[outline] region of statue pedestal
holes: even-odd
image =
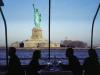
[[[46,41],[43,37],[42,33],[42,29],[40,28],[35,28],[35,26],[32,30],[32,34],[31,39],[30,39],[23,41],[24,44],[24,48],[48,48],[49,44],[47,39]],[[57,43],[50,42],[50,47],[60,47],[60,45],[61,44]],[[19,47],[19,43],[16,42],[11,45],[14,47]]]
[[[31,39],[36,40],[43,40],[42,31],[40,28],[33,28],[32,30],[32,34]]]

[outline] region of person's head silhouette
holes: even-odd
[[[12,56],[16,54],[16,48],[12,47],[9,47],[9,56]]]
[[[73,56],[73,49],[72,48],[68,48],[66,51],[66,55],[67,57],[72,56]]]
[[[32,58],[35,59],[39,59],[41,56],[41,51],[39,50],[35,50],[33,53],[33,54]]]
[[[95,49],[89,49],[88,52],[90,57],[97,57],[97,54]]]

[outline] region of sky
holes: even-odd
[[[52,0],[51,5],[51,40],[55,42],[61,42],[61,40],[66,40],[64,39],[73,40],[78,40],[83,41],[89,44],[90,44],[91,28],[93,18],[97,9],[98,5],[100,1],[100,0]],[[34,24],[34,12],[32,4],[34,3],[36,8],[38,8],[41,14],[42,18],[41,22],[41,26],[43,33],[44,38],[48,40],[48,0],[3,0],[5,5],[6,6],[2,7],[7,23],[8,31],[8,43],[9,45],[14,42],[18,41],[20,42],[31,38],[32,33],[32,29],[35,25]],[[94,35],[93,44],[96,45],[100,46],[100,34],[99,36],[100,28],[100,10],[99,12],[95,22],[94,33]],[[4,26],[3,21],[1,15],[0,16],[0,46],[5,46],[5,41]]]

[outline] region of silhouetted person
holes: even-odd
[[[12,47],[10,47],[9,50],[9,55],[10,57],[9,62],[7,75],[23,75],[24,72],[21,70],[21,65],[20,60],[16,54],[16,48]]]
[[[100,71],[99,73],[100,69],[99,67],[100,67],[97,55],[95,50],[93,49],[89,49],[88,51],[89,55],[90,56],[86,58],[83,65],[85,73],[83,74],[86,75],[100,75]]]
[[[22,41],[20,44],[21,49],[22,48],[24,47],[24,43]]]
[[[38,70],[39,72],[40,68],[39,60],[41,56],[41,51],[39,50],[35,50],[33,53],[32,59],[28,66],[27,70],[26,75],[39,75]]]
[[[68,58],[69,64],[69,68],[72,72],[73,75],[82,75],[82,71],[80,63],[78,59],[73,53],[73,49],[72,48],[68,48],[66,51],[66,55]]]

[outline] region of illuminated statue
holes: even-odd
[[[33,3],[34,13],[34,20],[35,26],[36,28],[40,28],[41,16],[41,14],[37,8],[36,9]]]

